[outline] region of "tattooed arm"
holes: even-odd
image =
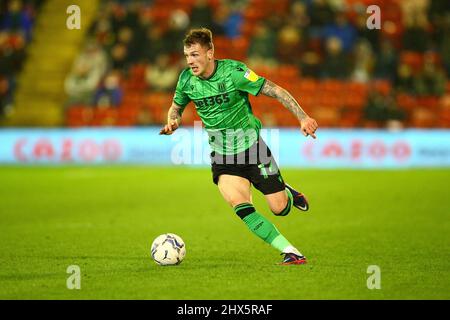
[[[314,139],[316,138],[315,133],[318,127],[317,123],[314,119],[310,118],[288,91],[275,84],[269,80],[266,81],[262,88],[261,93],[267,96],[275,98],[297,117],[299,121],[301,126],[301,130],[304,136],[311,135]]]
[[[179,106],[173,102],[168,112],[167,124],[161,129],[160,134],[169,135],[173,133],[179,126],[181,122],[181,111],[182,107]]]

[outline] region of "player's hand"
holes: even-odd
[[[312,138],[316,139],[315,131],[317,130],[318,126],[318,125],[315,119],[308,117],[304,118],[306,119],[301,120],[301,131],[302,133],[306,138],[309,134]]]
[[[171,135],[179,126],[177,119],[176,121],[172,120],[161,129],[159,134],[162,135]]]

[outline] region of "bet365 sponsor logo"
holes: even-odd
[[[213,106],[217,104],[219,105],[223,103],[228,103],[230,100],[228,92],[223,94],[217,95],[216,96],[208,97],[201,99],[194,100],[195,105],[199,108],[205,107],[208,106]]]

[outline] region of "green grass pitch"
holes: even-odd
[[[450,299],[450,169],[422,170],[305,170],[281,169],[285,180],[293,186],[299,186],[309,197],[311,209],[307,214],[294,210],[286,217],[276,217],[271,214],[263,197],[257,192],[252,193],[255,206],[268,217],[288,239],[308,257],[309,264],[301,266],[279,266],[280,257],[277,251],[254,236],[226,204],[212,182],[209,169],[118,166],[114,167],[34,167],[28,168],[0,167],[0,299]],[[174,267],[158,267],[150,258],[150,245],[155,236],[170,231],[181,236],[187,245],[187,255],[182,264]],[[81,290],[69,290],[66,286],[69,265],[78,265],[81,270]],[[371,265],[379,266],[381,273],[381,289],[369,290],[366,285],[369,275],[366,269]]]

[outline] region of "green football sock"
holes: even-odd
[[[288,201],[286,206],[283,210],[283,211],[278,214],[274,214],[277,216],[284,216],[288,215],[292,207],[293,201],[293,196],[289,189],[287,188],[286,187],[285,191],[288,197]]]
[[[256,211],[252,204],[247,203],[243,203],[235,207],[234,209],[236,213],[244,222],[251,231],[260,238],[281,252],[287,247],[291,245],[287,239],[282,235],[280,233],[274,225],[262,215],[257,212]]]

